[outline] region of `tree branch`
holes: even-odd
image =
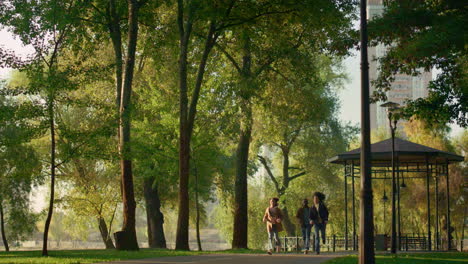
[[[298,126],[300,127],[292,132],[292,136],[291,138],[287,143],[287,147],[290,148],[291,148],[292,145],[295,141],[299,135],[302,128],[302,125],[300,125]]]
[[[289,167],[288,168],[288,169],[293,170],[303,170],[303,168],[291,166]]]
[[[276,59],[270,58],[269,58],[266,63],[265,63],[259,67],[257,71],[255,72],[255,76],[258,76],[272,64],[275,60]]]
[[[263,165],[267,172],[270,178],[273,182],[275,186],[275,188],[279,195],[282,191],[281,189],[280,189],[278,181],[277,181],[268,165],[267,161],[266,160],[263,156],[259,155],[257,155],[258,158]]]
[[[295,175],[290,177],[289,180],[290,181],[291,181],[302,176],[306,174],[308,172],[303,171],[303,172],[296,174]]]
[[[210,52],[216,42],[217,37],[215,34],[215,29],[216,25],[214,21],[211,21],[209,30],[206,39],[203,52],[202,57],[198,66],[197,75],[193,92],[188,112],[188,128],[189,138],[191,137],[193,130],[198,101],[203,80],[204,75],[206,68],[206,66]]]
[[[281,14],[291,13],[292,12],[296,10],[294,9],[290,9],[292,10],[280,11],[272,11],[258,14],[249,18],[242,20],[241,20],[238,22],[233,23],[229,24],[224,24],[220,26],[220,27],[215,30],[220,31],[227,28],[239,25],[246,23],[251,22],[255,20],[260,17],[268,15]]]
[[[239,73],[242,72],[242,71],[239,65],[235,60],[222,46],[217,43],[215,45],[217,49],[219,49],[228,59],[236,69]]]

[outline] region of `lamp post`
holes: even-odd
[[[396,193],[397,189],[395,175],[395,133],[397,126],[398,119],[394,115],[399,106],[399,103],[389,102],[384,103],[380,106],[387,109],[390,131],[391,131],[392,149],[392,156],[391,160],[392,170],[392,195],[391,206],[392,210],[391,223],[391,253],[396,254],[397,245],[396,226]]]
[[[361,143],[360,164],[361,174],[360,227],[359,250],[359,264],[375,264],[374,238],[373,201],[371,170],[370,123],[369,80],[369,68],[367,48],[368,44],[367,25],[367,0],[360,0],[360,37],[361,43],[360,47],[361,67]]]

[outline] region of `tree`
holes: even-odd
[[[79,3],[71,1],[63,1],[59,3],[55,1],[43,1],[35,3],[27,3],[20,1],[10,1],[10,5],[3,5],[1,11],[1,23],[10,27],[12,31],[20,37],[23,43],[33,45],[36,52],[33,59],[27,63],[14,61],[6,61],[12,66],[16,68],[22,67],[27,73],[29,82],[27,86],[19,89],[21,93],[33,94],[41,98],[36,103],[42,106],[44,112],[43,121],[47,124],[50,138],[50,192],[49,209],[45,223],[42,256],[48,256],[47,243],[49,229],[53,214],[56,170],[62,163],[57,163],[56,140],[56,111],[58,95],[65,90],[74,89],[76,84],[68,78],[73,70],[67,67],[59,68],[59,59],[63,47],[70,37],[71,30],[77,21],[73,19],[80,9]],[[29,27],[34,23],[36,27]]]
[[[102,161],[94,160],[79,159],[75,158],[64,170],[68,176],[71,186],[67,188],[66,195],[60,200],[65,209],[70,209],[78,215],[91,217],[95,219],[104,244],[107,249],[114,249],[115,247],[111,237],[111,232],[118,204],[120,200],[119,194],[114,190],[118,189],[118,182],[115,176],[117,171],[115,167],[113,169],[111,164],[107,164]]]
[[[29,143],[31,139],[37,132],[38,128],[31,125],[30,118],[37,116],[37,108],[28,103],[22,103],[0,96],[0,229],[5,250],[9,251],[8,239],[13,240],[21,240],[26,235],[31,234],[34,228],[35,215],[30,211],[29,196],[32,188],[40,179],[40,165],[39,158],[36,152]]]
[[[333,95],[332,86],[339,87],[343,77],[333,68],[337,68],[332,59],[316,54],[299,54],[291,62],[282,60],[275,65],[281,75],[276,72],[271,72],[270,82],[264,92],[261,108],[257,110],[257,140],[272,153],[279,153],[281,162],[280,169],[275,170],[269,159],[262,154],[258,155],[259,160],[265,169],[269,178],[273,182],[276,193],[279,196],[284,214],[284,222],[286,231],[290,236],[296,234],[294,224],[291,219],[288,209],[293,205],[286,197],[292,183],[308,173],[304,166],[308,162],[301,159],[301,154],[310,152],[303,148],[306,146],[314,152],[322,144],[320,138],[324,137],[328,139],[327,135],[330,131],[342,129],[333,118],[336,108],[336,99]],[[313,61],[313,63],[298,63],[302,69],[293,67],[300,59],[305,57],[304,61]],[[314,154],[316,160],[326,160],[326,158]],[[309,142],[314,142],[315,146],[304,142],[305,137]],[[315,104],[310,104],[311,100]]]
[[[142,7],[149,5],[147,0],[131,0],[127,1],[127,31],[126,56],[123,46],[121,21],[123,21],[125,10],[119,1],[111,0],[107,1],[99,1],[95,3],[85,3],[88,13],[78,18],[89,23],[93,32],[100,36],[104,27],[111,40],[114,53],[115,85],[116,89],[115,101],[118,112],[118,147],[120,155],[121,177],[121,189],[124,215],[122,231],[115,233],[117,249],[128,250],[138,250],[135,227],[135,213],[136,207],[132,168],[132,158],[130,140],[132,113],[132,106],[131,99],[135,67],[139,26]]]
[[[189,196],[190,154],[190,143],[193,131],[198,102],[208,60],[210,53],[219,37],[224,31],[228,27],[239,23],[238,19],[230,17],[235,5],[235,1],[231,1],[226,4],[192,1],[188,3],[182,0],[177,0],[177,22],[179,38],[179,58],[178,70],[179,76],[178,80],[179,84],[179,112],[180,116],[179,137],[179,208],[176,244],[176,249],[185,250],[189,250],[188,238],[189,220]],[[188,102],[189,98],[189,78],[188,66],[190,65],[188,60],[190,51],[189,46],[194,34],[198,33],[194,27],[195,22],[203,25],[200,31],[204,36],[205,41],[201,49],[201,56],[197,66],[195,81],[194,81],[190,105]]]
[[[263,86],[270,81],[262,77],[265,71],[274,71],[281,75],[275,64],[278,60],[297,55],[296,50],[303,46],[309,53],[319,49],[331,54],[337,53],[343,54],[350,40],[350,21],[353,4],[345,1],[341,2],[321,1],[312,3],[300,1],[292,3],[288,1],[278,1],[274,5],[266,7],[261,4],[251,6],[252,17],[256,14],[264,14],[256,18],[255,23],[248,23],[234,28],[231,37],[224,37],[217,46],[231,64],[237,74],[237,82],[238,90],[236,94],[239,107],[240,130],[236,153],[237,161],[234,208],[235,212],[234,217],[233,248],[247,248],[248,226],[247,209],[247,169],[249,157],[249,150],[254,122],[252,115],[252,105],[257,96],[261,96]],[[317,24],[316,21],[321,17],[329,19],[333,16],[333,21]],[[330,42],[322,41],[331,38]]]
[[[131,104],[132,84],[133,80],[136,56],[136,50],[138,34],[138,27],[139,9],[145,1],[139,2],[136,0],[128,0],[128,30],[127,43],[128,49],[125,63],[123,83],[122,83],[120,108],[119,113],[119,148],[121,152],[121,158],[120,162],[121,166],[122,195],[123,211],[123,224],[122,231],[116,233],[115,237],[117,249],[122,250],[139,250],[136,236],[135,223],[135,216],[136,204],[134,194],[130,141],[131,111]]]
[[[427,71],[435,68],[441,71],[437,78],[429,84],[429,97],[408,100],[405,110],[408,117],[415,115],[419,119],[425,120],[429,125],[442,125],[452,121],[465,128],[468,124],[468,113],[467,52],[465,43],[466,27],[468,20],[466,13],[466,5],[460,1],[446,0],[434,2],[430,1],[406,1],[384,1],[386,5],[383,15],[369,21],[369,32],[372,45],[382,44],[388,47],[387,53],[379,59],[379,76],[375,83],[377,90],[374,96],[374,100],[386,100],[385,91],[391,89],[391,84],[396,73],[402,73],[412,75],[419,75],[423,70]]]

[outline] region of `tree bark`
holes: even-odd
[[[180,37],[179,51],[180,49],[179,60],[179,118],[180,120],[179,129],[179,192],[178,196],[179,206],[176,240],[175,250],[189,250],[188,236],[189,224],[189,195],[188,191],[189,169],[189,153],[188,112],[187,63],[188,47],[192,24],[189,12],[189,19],[184,27],[183,10],[183,0],[178,0],[178,21]]]
[[[285,146],[282,147],[283,161],[283,186],[284,190],[288,190],[287,189],[291,180],[289,173],[289,148]],[[284,218],[283,220],[285,229],[289,237],[290,236],[295,236],[296,227],[290,218],[287,207],[287,201],[283,201],[283,212]]]
[[[106,223],[103,217],[99,217],[98,220],[98,224],[101,236],[105,245],[106,249],[115,249],[114,243],[113,242],[110,236],[108,228]]]
[[[55,132],[54,106],[53,102],[54,100],[53,96],[49,96],[48,115],[49,113],[49,124],[51,144],[50,155],[51,153],[50,160],[51,164],[50,165],[51,180],[50,187],[50,192],[49,207],[47,217],[45,223],[43,238],[43,243],[42,256],[48,256],[48,251],[47,246],[49,229],[52,218],[54,202],[55,184],[55,171],[56,167],[55,160],[56,145]]]
[[[109,5],[107,11],[107,21],[108,25],[109,33],[112,43],[114,51],[115,66],[116,84],[116,108],[119,113],[120,110],[121,97],[122,83],[123,69],[122,48],[122,35],[120,27],[120,19],[117,13],[115,4],[115,0],[110,0]]]
[[[4,218],[3,206],[1,200],[0,202],[0,223],[2,238],[3,243],[6,252],[9,252],[9,247],[8,242],[6,237],[4,223],[5,223]]]
[[[241,121],[243,127],[240,132],[240,136],[236,154],[236,169],[235,190],[234,213],[234,219],[232,249],[248,249],[248,210],[247,171],[248,159],[251,136],[251,111],[250,106],[246,106],[243,111],[246,116],[243,121]]]
[[[144,183],[144,197],[146,205],[147,220],[147,224],[148,242],[150,248],[167,248],[165,236],[163,227],[164,221],[164,216],[160,210],[161,204],[157,186],[153,186],[153,180],[150,178],[145,178]]]
[[[283,225],[288,236],[296,236],[296,228],[295,224],[291,221],[291,218],[289,214],[289,211],[286,205],[283,205],[282,207],[283,219]],[[280,199],[281,201],[281,198]]]
[[[119,143],[121,151],[121,175],[122,189],[123,211],[123,226],[121,231],[115,233],[116,248],[119,250],[139,250],[136,236],[135,223],[135,216],[136,204],[134,196],[134,191],[131,156],[130,141],[131,115],[131,103],[132,83],[134,70],[138,32],[138,10],[139,8],[137,0],[128,0],[128,52],[125,64],[125,72],[121,95],[120,114],[119,118],[120,120],[119,126],[120,136]]]
[[[251,61],[250,40],[248,36],[244,34],[242,71],[241,76],[242,79],[240,85],[240,104],[241,124],[239,141],[236,153],[236,170],[235,189],[234,212],[233,238],[232,243],[232,249],[248,249],[248,188],[247,173],[249,150],[251,138],[253,118],[252,119],[251,93],[250,89],[251,83]]]
[[[210,26],[204,47],[202,56],[198,68],[190,106],[188,104],[187,63],[188,47],[192,28],[193,11],[194,6],[189,6],[188,17],[186,23],[184,23],[184,5],[182,0],[178,0],[178,23],[180,38],[179,48],[180,52],[179,57],[179,108],[180,112],[179,141],[179,208],[176,239],[176,250],[189,250],[188,234],[189,228],[189,188],[188,188],[190,169],[190,142],[193,129],[199,95],[202,84],[207,61],[210,53],[218,36],[215,33],[215,24],[212,22]]]

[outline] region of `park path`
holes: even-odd
[[[108,264],[171,264],[175,263],[198,264],[319,264],[324,262],[327,260],[338,257],[343,255],[335,254],[312,255],[294,254],[284,254],[270,256],[265,254],[215,254],[211,255],[188,256],[170,257],[163,257],[151,259],[146,259],[128,260],[112,262],[105,262]]]

